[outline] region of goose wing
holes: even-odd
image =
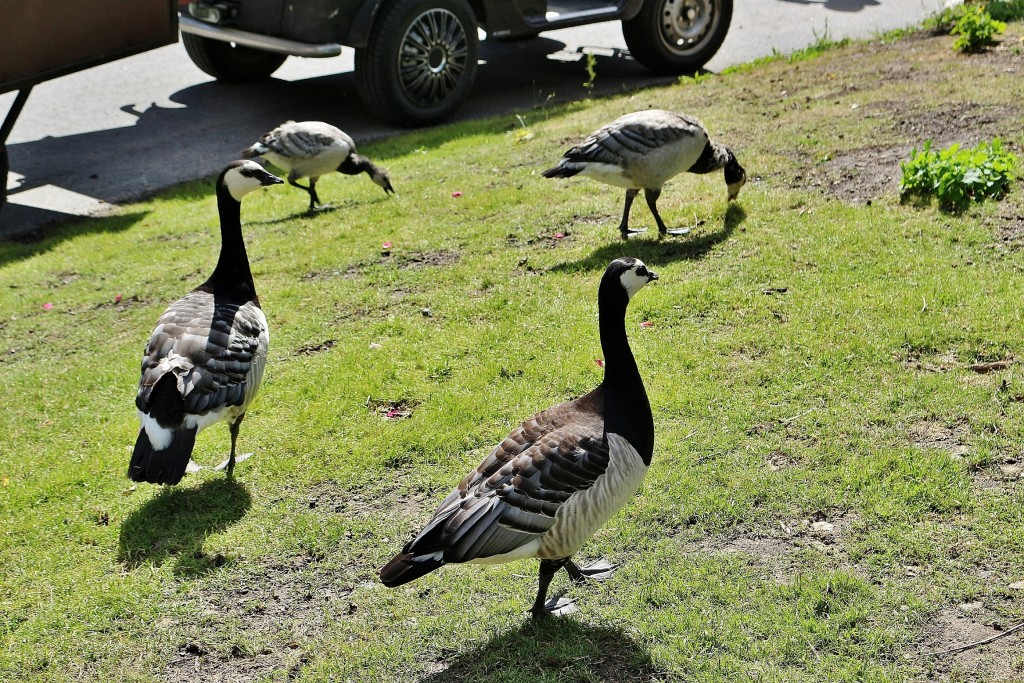
[[[658,149],[689,140],[699,143],[697,150],[704,146],[707,136],[703,125],[695,117],[658,110],[653,110],[628,114],[599,129],[580,144],[566,152],[564,156],[565,161],[580,163],[597,163],[628,167],[632,161]]]
[[[261,380],[268,346],[268,335],[265,317],[256,303],[216,299],[213,294],[200,290],[195,290],[173,304],[162,314],[145,350],[136,405],[143,412],[147,412],[151,391],[161,377],[170,371],[176,375],[178,390],[182,397],[184,414],[198,415],[223,407],[245,405],[251,400]]]
[[[441,551],[445,562],[464,562],[511,553],[541,536],[554,525],[556,512],[574,493],[590,488],[609,466],[609,450],[603,434],[603,421],[597,413],[580,413],[569,402],[540,413],[521,425],[493,450],[475,471],[471,472],[445,500],[421,534],[403,550],[416,555]]]
[[[313,121],[300,123],[288,122],[267,133],[260,139],[260,143],[268,151],[285,158],[296,160],[309,159],[327,154],[340,157],[338,163],[356,149],[351,137],[339,129],[326,123]]]

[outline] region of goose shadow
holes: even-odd
[[[727,208],[720,227],[712,232],[703,232],[680,237],[666,237],[658,239],[631,238],[628,242],[618,239],[614,242],[603,245],[584,258],[559,264],[548,269],[552,272],[575,272],[604,270],[610,261],[623,256],[630,256],[638,258],[654,267],[676,260],[698,260],[710,253],[715,247],[729,238],[735,230],[746,218],[746,212],[738,203],[730,203]]]
[[[118,560],[130,570],[148,564],[158,566],[175,557],[175,575],[195,578],[227,563],[229,559],[218,553],[212,556],[203,552],[203,542],[210,535],[223,531],[243,517],[251,505],[250,492],[234,478],[218,477],[194,487],[165,487],[152,499],[128,515],[120,527]]]
[[[420,679],[422,683],[456,683],[518,680],[561,680],[638,681],[659,680],[663,675],[653,663],[650,653],[640,644],[619,628],[584,624],[568,618],[555,617],[538,622],[528,620],[512,632],[495,634],[486,644],[449,658],[442,653],[435,662],[444,669]]]

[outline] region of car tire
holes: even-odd
[[[192,61],[200,70],[222,82],[233,83],[245,83],[265,80],[285,62],[287,55],[265,51],[182,32],[181,37],[186,51]]]
[[[639,62],[656,73],[679,74],[695,72],[706,64],[722,45],[728,31],[733,11],[733,0],[645,0],[638,14],[631,19],[622,21],[623,36],[631,54]]]
[[[355,50],[355,75],[359,95],[369,109],[382,118],[398,125],[412,127],[436,123],[448,117],[461,103],[471,89],[477,69],[478,42],[475,18],[466,0],[388,0],[371,30],[367,46]]]

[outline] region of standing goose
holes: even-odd
[[[558,165],[543,172],[544,177],[568,177],[581,174],[611,185],[626,188],[625,205],[619,228],[624,239],[645,229],[628,229],[629,211],[636,196],[643,188],[647,203],[656,221],[660,234],[683,235],[691,229],[667,229],[656,207],[664,183],[681,172],[704,174],[723,168],[730,202],[735,199],[746,180],[745,172],[729,148],[710,140],[704,125],[694,117],[662,110],[646,110],[625,115],[596,131],[580,144],[567,151]]]
[[[531,612],[536,619],[562,611],[571,603],[564,600],[546,601],[548,588],[554,574],[564,566],[574,582],[608,577],[614,568],[602,561],[581,570],[570,558],[635,492],[647,471],[653,453],[654,431],[651,408],[626,335],[624,317],[630,297],[658,276],[635,258],[621,258],[610,263],[603,276],[598,293],[600,338],[605,360],[604,382],[584,397],[554,406],[535,415],[512,432],[450,493],[421,532],[379,571],[381,580],[388,587],[400,586],[448,563],[494,564],[529,558],[540,558],[539,587]]]
[[[201,285],[168,307],[160,317],[143,356],[136,405],[139,411],[141,425],[128,470],[129,479],[157,484],[177,484],[188,470],[198,469],[190,460],[198,431],[225,419],[230,425],[231,447],[230,457],[215,469],[226,468],[230,477],[235,463],[249,456],[236,457],[235,448],[239,425],[260,384],[266,362],[269,340],[267,323],[255,291],[240,225],[241,197],[260,187],[284,182],[252,161],[238,160],[228,165],[218,178],[216,185],[221,234],[221,254],[212,275]]]
[[[310,201],[309,211],[313,211],[320,202],[315,186],[321,176],[334,171],[349,175],[355,175],[364,172],[387,193],[395,193],[387,173],[368,159],[356,153],[355,143],[349,135],[332,125],[317,121],[307,121],[301,122],[287,121],[264,135],[254,144],[242,153],[244,158],[264,157],[276,166],[289,172],[287,178],[289,184],[309,192]],[[309,177],[309,186],[300,185],[296,180]]]

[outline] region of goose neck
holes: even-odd
[[[209,280],[211,284],[226,287],[248,289],[254,294],[254,288],[240,223],[240,202],[232,197],[226,187],[219,187],[217,193],[221,235],[221,249],[217,265]]]

